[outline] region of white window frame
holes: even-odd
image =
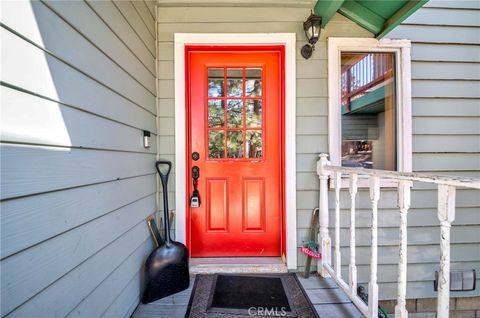
[[[332,165],[341,166],[341,134],[342,130],[341,123],[341,76],[340,72],[341,52],[390,52],[395,53],[396,95],[397,153],[397,171],[404,172],[412,172],[412,123],[411,100],[411,56],[410,52],[411,44],[409,40],[401,40],[383,39],[379,40],[372,38],[334,38],[332,37],[328,39],[328,96],[329,154],[329,159]],[[392,186],[397,186],[398,182],[394,180],[382,180],[381,186],[386,187]],[[358,186],[364,187],[368,186],[368,179],[359,179]],[[348,183],[342,184],[342,187],[348,186]]]

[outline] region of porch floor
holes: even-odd
[[[299,280],[306,292],[310,300],[313,304],[318,314],[321,318],[338,318],[363,317],[362,315],[345,294],[336,284],[331,278],[322,278],[314,274],[311,275],[310,278],[306,279],[297,274]],[[183,318],[186,312],[194,281],[194,276],[191,280],[190,288],[180,293],[149,304],[139,304],[132,316],[134,318],[168,317],[175,318]]]

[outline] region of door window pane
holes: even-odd
[[[224,158],[224,152],[225,148],[224,141],[224,131],[219,131],[213,130],[208,132],[208,142],[209,148],[208,153],[208,157],[213,159],[216,158]]]
[[[222,100],[209,100],[208,103],[208,128],[224,127],[224,101]]]
[[[341,89],[342,103],[341,107],[342,145],[342,166],[369,168],[387,170],[396,170],[396,102],[394,53],[361,53],[341,52]]]
[[[207,104],[208,112],[207,117],[208,155],[208,159],[263,158],[263,142],[262,137],[263,129],[263,110],[264,102],[262,96],[262,67],[230,67],[226,64],[224,67],[208,68],[208,100]]]
[[[262,94],[262,78],[261,80],[262,73],[262,69],[258,68],[247,68],[246,71],[246,96],[255,97],[261,96]]]
[[[243,101],[239,99],[235,99],[237,100],[227,100],[227,117],[228,127],[231,128],[238,128],[243,127]]]
[[[262,146],[262,131],[247,131],[246,134],[246,147],[247,153],[246,157],[249,158],[261,158],[262,156],[263,151]]]
[[[227,71],[227,96],[230,97],[241,97],[243,94],[243,73],[241,68],[228,68]]]
[[[243,131],[227,131],[227,157],[230,158],[243,158],[244,147],[243,146]]]
[[[247,100],[246,103],[246,127],[250,128],[254,128],[261,127],[262,125],[262,100],[256,99],[254,100]]]
[[[209,68],[208,71],[208,96],[211,97],[220,97],[224,96],[224,69]]]

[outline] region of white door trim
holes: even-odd
[[[175,175],[176,207],[176,223],[175,232],[177,241],[186,243],[186,209],[185,205],[186,191],[186,144],[185,81],[185,45],[281,45],[285,46],[285,160],[285,173],[286,247],[286,259],[288,269],[297,269],[297,237],[296,214],[296,156],[295,149],[296,83],[296,63],[295,59],[296,43],[295,33],[265,33],[233,34],[175,33],[174,38],[175,94]]]

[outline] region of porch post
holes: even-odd
[[[397,295],[397,303],[395,307],[395,318],[408,318],[408,312],[406,308],[406,297],[407,275],[407,214],[410,207],[410,189],[412,185],[412,181],[400,180],[398,188],[398,194],[400,213],[400,235],[399,239],[400,243],[399,250],[398,278]]]
[[[317,266],[317,272],[323,277],[331,277],[325,269],[323,265],[331,265],[331,241],[328,228],[329,224],[328,195],[328,178],[329,174],[324,167],[329,163],[327,154],[323,153],[319,155],[320,159],[317,163],[317,174],[319,175],[320,183],[319,206],[319,229],[318,240],[320,247],[321,257],[318,261]]]
[[[441,250],[440,259],[440,266],[438,278],[437,314],[437,317],[441,318],[445,318],[449,316],[450,286],[450,231],[451,225],[455,218],[455,196],[456,188],[453,186],[439,184],[438,189],[438,210],[437,214],[440,221],[440,246]]]

